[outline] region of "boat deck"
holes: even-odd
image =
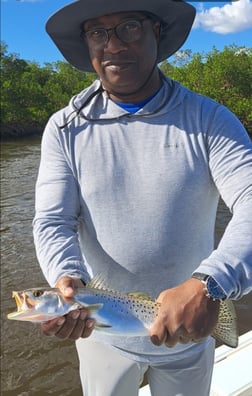
[[[238,347],[234,349],[223,345],[215,349],[215,359],[210,396],[252,396],[252,330],[239,337],[239,343]],[[139,396],[151,396],[150,390],[148,384],[139,390]]]

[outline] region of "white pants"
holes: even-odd
[[[138,396],[139,387],[143,380],[144,375],[146,373],[152,396],[209,396],[214,358],[214,342],[210,343],[202,352],[194,354],[182,360],[163,364],[147,365],[149,364],[133,361],[123,356],[115,350],[106,345],[96,341],[88,339],[79,339],[76,343],[80,364],[80,375],[84,396]]]

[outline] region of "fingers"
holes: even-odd
[[[150,338],[153,344],[157,346],[159,346],[161,345],[166,341],[167,337],[167,332],[165,327],[160,319],[157,319],[150,330]]]
[[[173,332],[169,332],[167,328],[161,323],[163,322],[157,320],[150,331],[150,337],[153,344],[157,346],[164,344],[168,347],[172,347],[176,345],[177,343],[181,343],[185,344],[191,341],[190,337],[181,329],[179,329]]]
[[[165,320],[161,318],[157,318],[154,324],[150,330],[150,339],[154,345],[159,346],[163,344],[169,347],[174,347],[177,343],[185,344],[193,342],[197,343],[203,341],[205,337],[195,333],[196,332],[186,330],[184,326],[175,327],[173,328],[167,324]]]
[[[58,282],[57,281],[56,287],[59,288],[64,296],[64,297],[69,298],[73,297],[76,289],[84,286],[81,280],[82,279],[71,277],[61,277]]]
[[[158,346],[164,344],[169,347],[172,347],[179,343],[201,342],[210,335],[218,319],[219,303],[211,300],[207,297],[201,283],[191,278],[182,284],[170,289],[165,290],[161,292],[157,299],[159,306],[157,318],[150,330],[150,336],[152,343]]]
[[[199,342],[203,340],[201,339],[196,339],[193,334],[192,334],[188,332],[182,327],[180,328],[172,334],[167,333],[166,337],[165,344],[167,347],[174,347],[177,343],[186,344],[193,342]]]
[[[90,336],[93,330],[95,325],[95,321],[89,318],[88,317],[88,310],[74,310],[67,315],[44,323],[41,325],[41,329],[44,335],[49,336],[55,336],[61,339],[65,339],[76,340],[81,337],[81,338],[85,338]]]
[[[150,336],[151,340],[154,345],[159,346],[163,344],[167,346],[168,347],[174,347],[177,343],[186,344],[193,342],[197,343],[203,341],[204,338],[197,337],[192,334],[189,334],[185,329],[181,328],[180,328],[174,332],[173,333],[168,331],[165,326],[159,325],[161,324],[157,322],[152,328],[150,332]]]
[[[43,334],[47,336],[51,336],[55,335],[62,326],[66,320],[65,317],[61,317],[42,323],[41,326],[41,330]]]
[[[55,336],[61,339],[65,339],[76,340],[81,337],[84,338],[88,337],[92,332],[95,326],[95,321],[89,318],[88,317],[88,310],[82,309],[80,310],[74,310],[66,315],[46,322],[41,325],[41,330],[44,335],[49,336]],[[84,285],[81,279],[67,276],[60,278],[57,283],[55,287],[59,288],[65,299],[70,299],[74,296],[76,289],[84,287]]]
[[[85,338],[89,336],[90,336],[94,326],[94,321],[90,319],[88,319],[88,314],[84,309],[83,311],[79,310],[74,310],[76,311],[72,311],[69,315],[66,315],[66,319],[63,326],[55,333],[56,336],[61,339],[65,339],[76,340],[81,337],[81,338]]]

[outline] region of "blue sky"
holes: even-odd
[[[18,54],[20,58],[27,60],[39,62],[42,65],[47,62],[53,62],[59,60],[63,60],[63,58],[46,33],[44,27],[46,21],[50,15],[63,6],[71,2],[71,0],[1,0],[1,39],[8,45],[8,52]],[[213,46],[220,50],[227,46],[234,44],[240,46],[252,47],[252,0],[240,0],[233,2],[197,2],[191,3],[197,8],[197,16],[192,30],[187,40],[181,50],[189,49],[193,52],[207,53],[212,50]]]

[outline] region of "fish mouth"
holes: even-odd
[[[27,300],[25,292],[20,292],[14,291],[12,294],[12,298],[14,298],[16,303],[17,309],[16,311],[8,314],[7,317],[9,319],[16,319],[25,316],[32,311],[32,305],[29,305]]]
[[[18,292],[14,291],[12,294],[12,298],[14,298],[16,303],[18,312],[21,310],[22,304],[22,299]]]
[[[12,296],[15,300],[17,308],[17,312],[15,313],[22,313],[31,309],[32,307],[33,306],[28,303],[28,299],[26,298],[26,294],[23,292],[21,292],[13,291]]]

